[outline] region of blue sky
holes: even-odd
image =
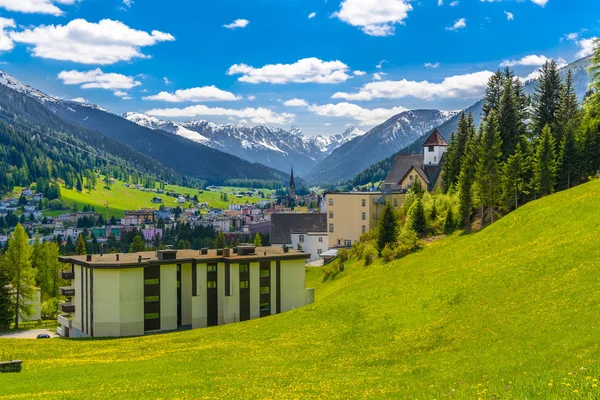
[[[180,120],[205,119],[218,123],[266,124],[286,128],[296,125],[308,135],[339,133],[352,124],[366,130],[405,109],[432,108],[451,110],[465,108],[481,98],[488,76],[503,65],[510,65],[520,77],[530,76],[547,57],[568,63],[592,51],[592,38],[600,36],[600,2],[593,0],[418,0],[192,0],[0,0],[0,69],[45,92],[60,98],[86,100],[116,113],[145,111],[159,118]]]

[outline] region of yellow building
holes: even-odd
[[[167,250],[128,254],[114,254],[60,257],[61,262],[70,265],[70,269],[62,272],[63,278],[72,280],[72,286],[60,289],[63,295],[70,297],[70,302],[61,305],[61,310],[69,315],[60,315],[58,333],[65,337],[107,337],[136,336],[151,332],[212,326],[259,318],[284,312],[314,302],[314,290],[305,288],[305,259],[310,256],[301,252],[278,247],[267,247],[241,246],[235,249],[215,250]]]
[[[343,193],[327,193],[325,202],[326,206],[329,247],[348,247],[359,241],[362,234],[377,226],[379,217],[385,206],[386,202],[390,202],[395,209],[399,209],[402,205],[405,197],[405,193],[367,192],[345,192]]]

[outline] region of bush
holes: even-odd
[[[378,256],[378,252],[376,248],[371,245],[366,245],[363,254],[365,265],[366,266],[370,265],[377,260]]]
[[[384,247],[384,248],[381,253],[382,258],[388,263],[396,259],[395,249],[389,244]]]
[[[405,256],[417,250],[420,246],[420,242],[418,236],[416,232],[410,229],[404,229],[400,235],[398,244],[395,251],[396,258],[400,258]]]
[[[339,260],[341,263],[346,262],[349,258],[349,251],[346,249],[344,248],[339,250],[337,256]]]

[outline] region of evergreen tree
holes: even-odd
[[[215,245],[215,248],[220,249],[222,249],[226,247],[226,240],[225,236],[223,232],[219,232],[216,237],[214,245]]]
[[[254,238],[254,245],[257,247],[262,247],[262,240],[260,234],[257,232]]]
[[[0,260],[0,331],[5,331],[9,329],[12,321],[14,320],[14,315],[13,302],[14,298],[11,292],[10,283],[10,279],[5,269],[6,269],[1,259]]]
[[[578,181],[577,175],[579,163],[579,156],[574,132],[569,129],[564,134],[560,147],[558,163],[558,189],[561,190],[569,189],[573,184]]]
[[[3,269],[8,273],[14,293],[14,313],[15,329],[18,329],[19,316],[24,317],[31,314],[31,306],[28,305],[34,294],[35,280],[35,273],[31,265],[31,247],[29,244],[29,238],[22,226],[18,224],[14,231],[9,243],[8,249],[4,258]]]
[[[387,245],[394,247],[398,239],[399,229],[399,221],[395,211],[390,202],[387,202],[378,224],[377,236],[377,247],[380,254]]]
[[[473,205],[473,184],[475,179],[476,171],[475,165],[476,165],[478,158],[478,148],[480,136],[478,135],[470,138],[465,150],[465,154],[461,163],[461,171],[459,177],[459,202],[460,220],[465,230],[471,230],[471,216]]]
[[[591,58],[590,65],[588,69],[588,73],[591,81],[590,85],[590,89],[596,93],[600,93],[600,39],[596,39],[594,45],[595,50]]]
[[[514,92],[513,80],[513,76],[508,67],[505,72],[505,81],[500,102],[498,117],[499,132],[502,143],[501,150],[503,162],[513,153],[522,133],[520,115],[518,111],[518,102]]]
[[[146,250],[146,247],[143,239],[140,235],[136,235],[130,245],[129,249],[129,253],[133,253],[142,252]]]
[[[476,167],[475,181],[481,208],[482,225],[485,220],[485,212],[486,208],[491,223],[494,223],[495,210],[500,198],[501,157],[502,153],[501,149],[502,143],[500,136],[496,113],[492,110],[488,115],[481,129],[482,131],[481,142],[479,148],[479,158]]]
[[[537,148],[534,165],[534,176],[536,193],[540,196],[548,195],[553,193],[556,184],[557,164],[556,159],[554,138],[548,125],[543,130]]]
[[[81,178],[82,177],[78,176],[76,184],[76,189],[78,192],[82,192],[83,189],[82,184]]]
[[[59,295],[58,290],[60,282],[58,274],[60,270],[60,262],[58,261],[59,253],[59,246],[54,242],[45,242],[42,246],[42,250],[37,265],[37,281],[41,291],[42,299],[51,298],[55,298]]]
[[[445,221],[444,226],[444,231],[448,234],[452,233],[454,231],[455,227],[454,215],[451,206],[448,210]]]
[[[529,166],[526,157],[523,153],[522,148],[520,143],[518,143],[515,150],[515,153],[509,157],[503,167],[502,182],[502,196],[504,208],[505,210],[510,211],[518,208],[520,195],[525,189],[525,181]]]
[[[425,235],[427,232],[427,223],[425,211],[422,198],[418,198],[417,200],[411,207],[408,214],[409,228],[421,236]]]
[[[574,85],[572,72],[569,70],[565,83],[561,87],[559,95],[559,100],[556,113],[556,117],[552,132],[554,136],[557,147],[557,155],[563,140],[563,138],[568,132],[574,134],[580,123],[579,119],[578,100]]]
[[[544,127],[548,126],[552,127],[555,123],[562,83],[556,62],[553,60],[546,62],[542,68],[540,77],[538,79],[534,95],[534,109],[533,113],[534,133],[537,137],[541,134]]]
[[[462,112],[458,125],[457,135],[452,134],[452,140],[447,152],[444,154],[445,161],[443,165],[443,174],[444,186],[446,190],[456,186],[458,182],[460,173],[462,159],[464,155],[467,143],[472,135],[473,127],[474,123],[471,115],[467,116]]]
[[[483,109],[483,116],[485,120],[492,110],[498,112],[500,107],[501,98],[504,85],[504,76],[500,70],[499,70],[489,79],[484,100]]]
[[[83,234],[81,233],[78,237],[75,251],[77,255],[85,255],[87,254],[86,245],[86,241]]]

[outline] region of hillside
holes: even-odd
[[[447,398],[599,398],[598,377],[600,373],[600,347],[596,333],[600,309],[600,248],[597,244],[597,223],[600,218],[600,181],[595,181],[531,203],[481,231],[466,235],[457,234],[430,244],[424,250],[390,264],[365,267],[352,263],[332,281],[324,282],[321,269],[310,270],[307,281],[316,287],[317,303],[279,316],[237,324],[178,333],[117,340],[72,340],[22,341],[5,339],[1,344],[11,357],[25,360],[22,374],[3,374],[0,398],[29,398],[41,393],[48,397],[139,398],[143,397],[214,398]]]
[[[454,116],[456,113],[436,110],[412,110],[398,114],[372,129],[365,134],[349,141],[336,149],[328,156],[314,167],[307,179],[313,182],[333,183],[348,179],[370,165],[395,153],[415,140]]]

